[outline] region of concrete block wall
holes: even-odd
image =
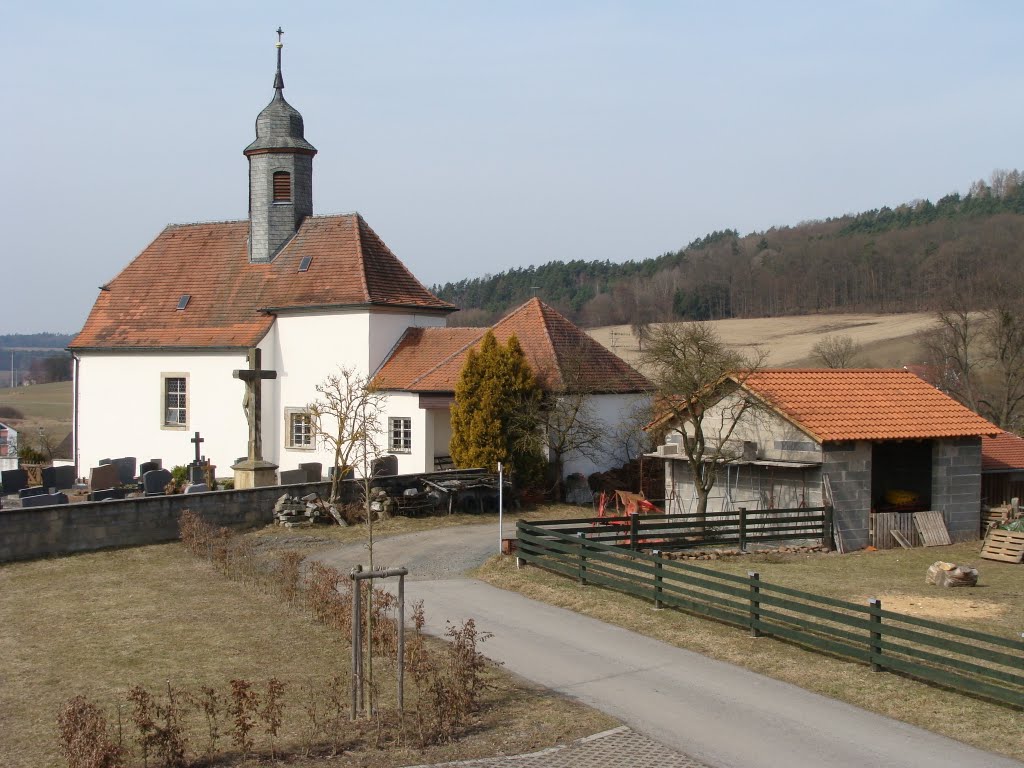
[[[839,443],[824,443],[823,448],[823,459],[822,472],[828,475],[833,495],[835,523],[841,531],[845,548],[849,550],[862,548],[869,544],[869,519],[871,507],[871,478],[872,444],[866,441]]]
[[[981,440],[978,436],[934,441],[933,450],[932,495],[932,509],[942,512],[952,541],[964,541],[978,538],[980,531],[981,457]]]

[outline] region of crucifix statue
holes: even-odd
[[[276,379],[277,375],[276,371],[261,369],[261,350],[257,348],[251,348],[247,354],[248,369],[233,370],[233,376],[243,381],[247,385],[243,401],[243,409],[246,413],[249,430],[248,461],[262,461],[261,414],[261,382],[265,379]]]

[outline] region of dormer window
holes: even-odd
[[[284,171],[278,171],[273,173],[273,203],[292,202],[291,174]]]

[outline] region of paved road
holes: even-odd
[[[482,650],[510,671],[597,708],[659,742],[718,768],[919,768],[1021,768],[1022,763],[987,753],[923,730],[656,640],[457,575],[490,556],[497,549],[497,526],[419,533],[381,540],[375,548],[376,564],[405,565],[425,578],[406,585],[409,600],[424,599],[430,633],[443,634],[446,621],[459,622],[473,616],[479,629],[493,633]],[[350,545],[317,555],[319,559],[345,569],[366,558],[362,545]]]

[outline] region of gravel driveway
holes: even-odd
[[[405,566],[409,571],[408,580],[443,580],[456,578],[481,565],[489,558],[498,553],[498,528],[495,523],[450,527],[393,536],[377,540],[374,545],[374,563],[377,568]],[[312,552],[308,557],[333,567],[346,574],[357,564],[368,565],[368,552],[365,542],[358,542]],[[515,536],[515,520],[504,525],[503,536]]]

